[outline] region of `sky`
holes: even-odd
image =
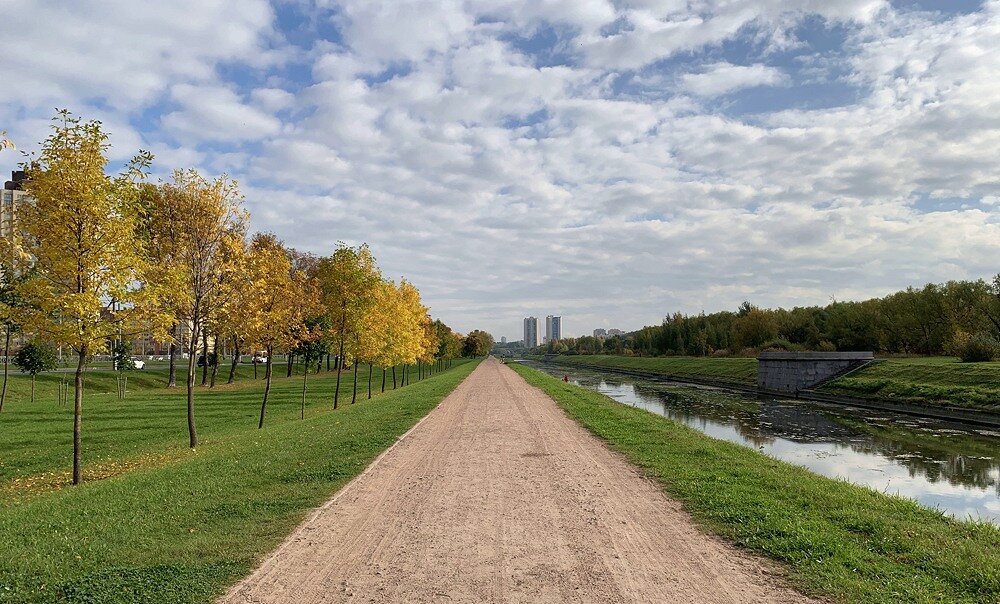
[[[45,136],[56,107],[102,121],[111,133],[112,159],[119,163],[143,148],[156,154],[155,180],[187,167],[238,178],[256,230],[270,230],[295,248],[328,255],[338,243],[369,243],[386,276],[413,280],[434,315],[462,332],[480,328],[517,341],[523,316],[563,315],[565,336],[586,335],[597,327],[631,329],[658,323],[669,313],[734,309],[745,299],[763,307],[808,305],[879,296],[911,285],[990,276],[1000,267],[1000,0],[318,0],[314,2],[247,0],[96,1],[0,0],[5,25],[0,60],[0,125],[21,150],[32,151]],[[0,169],[12,169],[20,158],[9,150],[0,155]]]

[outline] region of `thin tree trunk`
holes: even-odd
[[[331,371],[330,360],[330,356],[331,356],[329,352],[327,352],[326,357],[326,369],[328,372]]]
[[[397,387],[396,372],[396,367],[394,364],[392,368],[393,387],[394,391]]]
[[[187,388],[187,410],[189,433],[189,445],[191,449],[195,449],[197,445],[197,435],[194,411],[194,390],[196,370],[198,330],[198,321],[200,318],[196,310],[194,318],[192,333],[189,345],[189,352],[187,378],[186,384]]]
[[[337,376],[334,403],[334,410],[338,407],[340,385],[341,381],[341,376],[343,365],[344,343],[344,327],[346,323],[346,303],[345,303],[342,310],[342,319],[340,333],[339,352],[336,364],[337,368]]]
[[[234,383],[238,366],[240,356],[239,345],[239,340],[237,336],[233,336],[234,345],[233,358],[227,383],[230,384]]]
[[[220,357],[218,348],[219,340],[219,336],[218,333],[213,341],[212,368],[210,379],[210,388],[215,388],[217,376],[220,363]]]
[[[384,393],[386,388],[386,368],[382,366],[382,374],[381,389],[381,393]]]
[[[294,356],[290,351],[287,356],[287,369],[286,378],[290,378],[293,374],[293,370]]]
[[[351,404],[354,404],[356,401],[357,389],[358,367],[358,359],[354,357],[353,364],[353,388]]]
[[[317,362],[316,374],[319,374],[322,368],[323,360],[323,356],[324,355],[320,354],[318,359]]]
[[[83,377],[86,359],[88,352],[88,348],[85,344],[79,351],[78,356],[78,363],[75,375],[74,417],[73,438],[73,484],[78,486],[82,481],[82,452],[81,439],[82,417]]]
[[[204,364],[202,368],[201,385],[205,386],[207,383],[209,360],[208,341],[208,334],[207,329],[202,329],[202,354],[204,358]]]
[[[265,374],[265,386],[259,422],[258,429],[263,428],[267,402],[271,383],[272,372],[273,356],[271,348],[268,346],[267,353],[267,358]]]
[[[7,390],[9,370],[9,356],[11,336],[11,328],[9,323],[6,327],[4,354],[4,365],[2,391],[0,391],[0,412],[2,412]]]
[[[34,402],[35,384],[35,376],[34,372],[31,376],[31,388],[30,401],[33,405]]]
[[[257,366],[257,364],[258,366],[256,353],[254,353],[254,355],[252,359],[253,368],[254,380],[258,380]]]
[[[177,344],[176,342],[171,342],[168,349],[169,361],[168,388],[176,388],[177,386],[176,374]],[[172,335],[176,337],[178,329],[178,324],[174,324],[171,330]]]
[[[372,392],[371,388],[372,384],[372,376],[373,368],[371,363],[369,363],[368,386],[368,399],[370,400],[372,397]]]
[[[306,366],[303,372],[302,396],[301,401],[301,406],[300,419],[304,419],[304,415],[306,395],[307,384],[308,368],[308,363],[309,359],[306,357]]]

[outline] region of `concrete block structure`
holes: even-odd
[[[868,364],[874,360],[874,354],[870,352],[762,352],[758,358],[758,388],[765,391],[794,394],[799,391],[813,387],[826,380]]]

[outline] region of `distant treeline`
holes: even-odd
[[[910,288],[884,297],[857,302],[834,302],[825,306],[797,307],[790,309],[761,309],[746,301],[735,312],[723,311],[709,314],[687,315],[678,312],[667,316],[661,325],[646,327],[621,337],[601,338],[588,336],[551,342],[542,347],[545,352],[571,354],[682,355],[702,356],[752,354],[765,349],[840,351],[869,350],[887,354],[959,355],[970,346],[992,350],[994,355],[1000,330],[1000,274],[992,281],[951,281],[944,284],[929,284],[920,289]]]

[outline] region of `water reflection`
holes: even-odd
[[[963,426],[945,422],[859,408],[827,408],[797,401],[758,399],[713,389],[660,383],[616,375],[528,363],[555,376],[568,375],[573,383],[601,392],[621,402],[671,418],[714,437],[752,447],[774,457],[794,463],[822,475],[840,478],[913,499],[961,518],[985,519],[1000,525],[1000,431]]]

